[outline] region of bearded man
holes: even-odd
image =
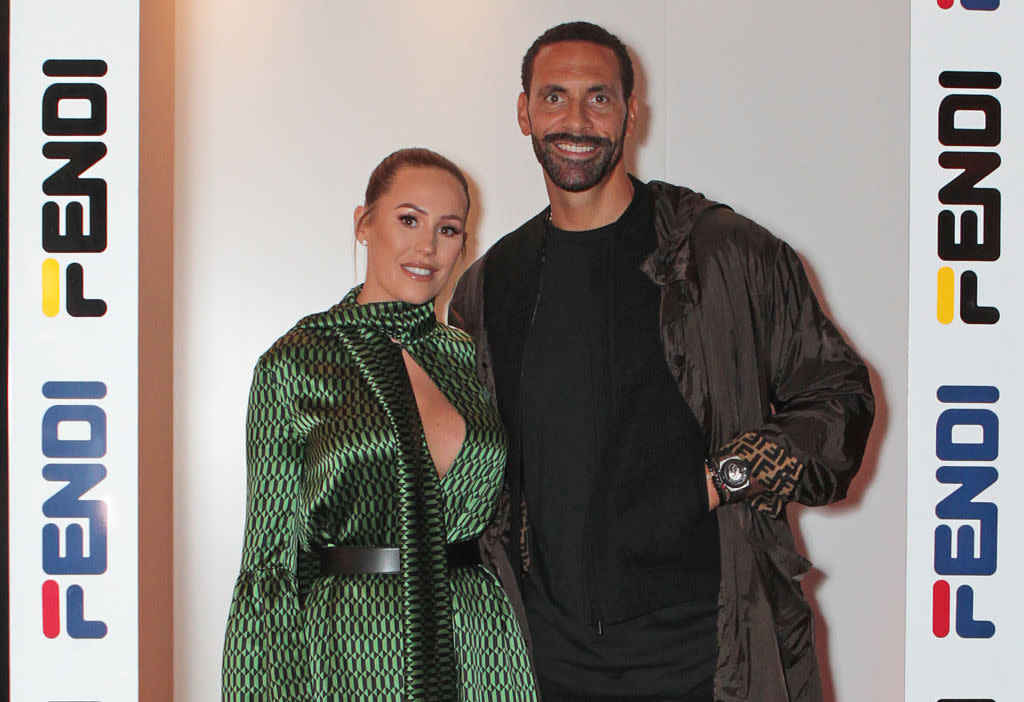
[[[479,374],[494,396],[510,435],[507,498],[481,548],[505,580],[518,580],[544,700],[818,701],[822,695],[811,630],[812,614],[797,582],[810,564],[796,552],[784,510],[792,500],[816,506],[842,499],[860,464],[873,418],[873,400],[865,366],[820,308],[797,255],[789,246],[753,222],[686,188],[655,181],[644,183],[626,173],[621,153],[638,120],[631,59],[621,40],[597,25],[577,21],[552,28],[537,39],[524,56],[517,118],[543,169],[550,206],[498,242],[465,273],[452,300],[452,319],[477,340]]]

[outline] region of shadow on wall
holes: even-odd
[[[173,696],[173,324],[174,74],[174,0],[151,0],[140,4],[139,225],[139,584],[139,699],[149,702],[171,702]]]
[[[881,379],[876,369],[863,355],[843,329],[836,324],[848,343],[860,354],[867,367],[875,402],[874,421],[861,466],[850,487],[846,498],[836,505],[812,508],[818,510],[851,511],[859,507],[869,486],[878,472],[880,451],[889,430],[890,416],[889,405]],[[816,568],[812,568],[801,581],[802,590],[812,609],[816,656],[821,670],[824,702],[838,702],[835,691],[829,647],[828,624],[821,613],[817,593],[827,576]],[[802,513],[808,508],[795,504],[790,510],[788,516],[798,550],[802,554],[806,554],[808,550],[800,525]],[[810,283],[824,312],[835,323],[835,319],[827,303],[818,277],[805,259],[801,256],[801,260]]]

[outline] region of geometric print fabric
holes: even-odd
[[[506,448],[504,431],[473,371],[473,346],[467,336],[435,321],[432,304],[416,306],[400,303],[355,305],[356,288],[337,306],[301,321],[261,358],[254,375],[247,421],[247,519],[241,571],[234,591],[224,650],[223,691],[225,700],[517,700],[535,700],[528,659],[511,606],[494,577],[481,566],[447,571],[442,542],[475,538],[487,524],[502,481]],[[397,347],[405,348],[466,420],[466,439],[453,465],[440,480],[431,462]],[[401,546],[405,568],[413,551],[421,560],[415,571],[441,583],[441,602],[438,590],[421,595],[422,584],[397,575],[366,574],[320,577],[315,567],[317,548],[339,545]],[[429,666],[419,685],[411,685],[411,659],[424,648],[427,662],[445,646],[453,647],[451,665]],[[404,395],[411,412],[393,411]],[[417,493],[403,506],[402,494]],[[410,486],[408,464],[418,485]],[[445,669],[445,680],[429,680]],[[409,613],[426,601],[423,613]]]
[[[748,462],[751,468],[751,477],[755,479],[763,486],[764,490],[750,499],[751,507],[773,518],[779,518],[788,502],[792,501],[804,469],[803,464],[789,454],[781,447],[757,432],[747,432],[730,441],[717,452],[719,456],[736,455]]]
[[[482,566],[455,570],[452,574],[453,606],[455,628],[456,648],[459,657],[460,699],[469,702],[531,702],[536,699],[530,665],[517,620],[497,579]]]

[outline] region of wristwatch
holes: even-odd
[[[708,459],[710,474],[722,504],[732,502],[742,499],[750,488],[750,465],[748,461],[736,455],[726,455],[726,456]]]

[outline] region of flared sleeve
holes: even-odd
[[[294,431],[291,420],[291,406],[282,390],[272,363],[264,356],[256,368],[249,398],[246,427],[247,439],[247,512],[241,568],[234,590],[227,626],[223,658],[222,695],[223,702],[305,702],[310,699],[310,669],[298,593],[297,576],[298,529],[297,508],[305,442]]]

